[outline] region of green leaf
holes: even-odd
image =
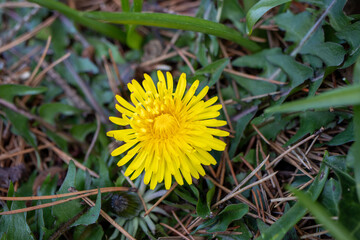
[[[96,128],[96,123],[94,122],[88,122],[90,123],[86,123],[75,125],[74,124],[70,130],[71,135],[75,138],[81,142],[84,142],[87,135],[93,132],[95,132]]]
[[[335,114],[329,112],[319,111],[314,112],[310,111],[306,111],[306,112],[300,114],[300,127],[296,134],[292,136],[286,144],[286,146],[290,145],[296,142],[307,134],[312,134],[316,131],[323,127],[327,126],[328,124],[334,120],[335,116]]]
[[[55,118],[60,114],[67,116],[70,116],[81,112],[81,110],[75,107],[65,104],[57,102],[53,103],[46,103],[40,106],[39,109],[39,114],[43,119],[51,124],[55,125]]]
[[[328,14],[330,21],[331,26],[337,31],[341,31],[340,30],[345,28],[349,23],[350,22],[349,17],[348,17],[345,15],[343,10],[347,0],[336,0],[335,4],[333,6],[330,10],[329,14]],[[332,2],[334,0],[324,0],[325,4],[325,8],[329,6]]]
[[[9,215],[5,215],[0,217],[0,234],[3,233],[6,235],[5,239],[18,240],[34,240],[32,233],[28,224],[26,220],[26,211],[25,213],[21,213]],[[12,201],[11,204],[11,210],[21,209],[26,207],[25,202],[21,201]],[[15,197],[14,191],[13,184],[11,183],[8,190],[8,197]],[[3,204],[2,206],[4,211],[9,211],[8,206],[9,202],[8,200],[8,204]]]
[[[270,63],[267,59],[268,56],[282,54],[281,48],[273,48],[271,49],[265,49],[260,52],[250,55],[243,56],[236,59],[232,62],[232,66],[254,68],[264,70],[257,76],[268,78],[276,71],[277,67]],[[275,84],[270,83],[262,81],[256,81],[243,77],[232,75],[231,77],[239,84],[253,95],[259,95],[269,93],[276,91],[277,87]],[[282,75],[285,82],[285,74],[281,74],[278,80],[281,80]]]
[[[340,107],[360,104],[360,85],[352,85],[345,87],[339,88],[320,94],[316,96],[300,100],[287,103],[269,108],[264,111],[266,112],[288,112],[303,111],[309,109],[317,109],[333,107]]]
[[[99,187],[108,187],[113,186],[111,179],[110,181],[109,173],[109,169],[106,165],[103,159],[97,159],[96,163],[97,162],[99,163],[100,173],[99,175],[102,177],[95,179],[93,179],[93,182],[94,186]]]
[[[61,225],[63,223],[68,221],[78,214],[81,210],[81,205],[79,201],[77,200],[72,200],[72,201],[57,205],[53,206],[52,209],[53,214],[57,219],[57,225]],[[76,169],[74,164],[71,160],[68,167],[68,171],[65,179],[58,192],[56,193],[60,194],[64,193],[68,193],[69,188],[74,187],[75,187],[75,183]]]
[[[310,195],[298,190],[294,188],[290,188],[291,192],[293,192],[298,199],[298,201],[302,206],[306,207],[319,223],[323,224],[328,231],[332,234],[335,239],[340,239],[355,240],[355,238],[347,231],[343,225],[338,223],[331,219],[331,216],[325,208],[321,205],[313,200],[312,200]]]
[[[354,141],[354,127],[353,122],[350,122],[346,129],[335,136],[328,142],[327,141],[326,145],[331,146],[337,146],[342,145],[346,143]]]
[[[4,109],[4,113],[5,112],[7,117],[12,124],[13,128],[12,129],[15,134],[18,135],[22,136],[28,144],[37,149],[37,145],[36,136],[30,131],[29,124],[29,120],[25,117],[24,116],[9,109]]]
[[[9,102],[12,102],[14,97],[16,96],[35,95],[45,92],[48,89],[45,87],[30,87],[25,85],[7,84],[2,84],[4,85],[0,85],[0,98],[1,98]]]
[[[338,32],[336,32],[336,36],[340,38],[341,39],[345,39],[349,44],[351,48],[350,55],[354,54],[355,52],[359,50],[360,46],[360,21],[358,21],[354,23],[350,25],[349,25],[342,29]]]
[[[233,158],[235,154],[241,139],[243,137],[243,133],[245,129],[249,123],[256,113],[256,111],[254,111],[247,114],[238,120],[236,124],[236,130],[235,137],[232,141],[231,146],[229,151],[229,155],[231,159]]]
[[[340,182],[342,195],[339,202],[339,222],[348,229],[351,235],[353,235],[355,239],[360,239],[360,224],[359,220],[360,212],[360,202],[357,195],[356,186],[357,185],[353,177],[349,175],[346,171],[346,167],[347,159],[343,156],[334,156],[330,157],[324,157],[324,163],[328,165],[336,174]]]
[[[305,54],[309,54],[314,55],[322,59],[327,66],[338,66],[343,62],[346,52],[344,48],[339,44],[332,42],[324,42],[324,34],[322,30],[320,30],[315,33],[302,48],[299,53]]]
[[[355,142],[351,148],[351,150],[349,154],[353,157],[354,161],[354,172],[356,184],[357,194],[358,199],[360,202],[360,163],[359,159],[360,153],[360,103],[359,105],[353,107],[354,112],[354,116],[353,120],[354,124]],[[354,75],[354,83],[358,86],[360,86],[360,71],[359,73],[360,65],[360,56],[355,63],[353,75]]]
[[[197,75],[210,73],[211,75],[211,77],[208,84],[209,86],[210,87],[216,83],[219,79],[223,71],[229,62],[229,59],[225,58],[227,59],[220,59],[212,63],[211,63],[204,67],[196,71],[194,75]]]
[[[75,10],[71,8],[60,2],[52,0],[30,0],[30,2],[36,3],[44,7],[54,10],[58,11],[76,22],[102,34],[106,36],[120,41],[124,43],[126,39],[125,33],[117,27],[110,24],[99,22],[92,19],[88,18],[81,12]]]
[[[243,18],[245,17],[245,13],[241,6],[240,7],[239,1],[235,0],[225,0],[227,1],[223,1],[223,8],[221,14],[220,21],[225,21],[223,20],[227,19],[231,20],[235,27],[241,31],[243,33],[245,33],[246,27],[245,23],[238,21],[239,18]]]
[[[339,212],[338,204],[340,199],[341,193],[341,187],[339,183],[339,182],[332,178],[330,179],[329,179],[325,185],[324,189],[319,199],[319,201],[323,204],[325,208],[329,210],[333,217],[334,216],[338,216]]]
[[[210,213],[210,209],[208,205],[207,204],[206,198],[204,194],[200,193],[198,197],[198,201],[196,207],[196,213],[202,218],[206,218]]]
[[[302,206],[297,202],[294,206],[272,225],[261,234],[262,239],[267,240],[281,240],[290,229],[306,214],[306,208]],[[329,173],[329,169],[326,165],[321,165],[319,173],[312,184],[307,192],[311,197],[314,202],[319,196],[322,191],[327,180],[327,177]]]
[[[256,22],[268,11],[273,8],[277,6],[291,1],[292,0],[260,0],[260,1],[250,8],[246,15],[247,30],[246,30],[249,35],[252,33],[252,29]]]
[[[289,77],[291,81],[290,86],[291,88],[295,88],[295,87],[300,85],[301,84],[307,79],[311,78],[313,75],[313,70],[309,67],[302,64],[298,62],[292,57],[282,54],[278,54],[280,55],[271,55],[266,57],[268,61],[276,66],[280,67]]]
[[[100,214],[101,206],[101,193],[99,189],[98,193],[95,206],[93,207],[89,210],[72,224],[72,227],[79,225],[89,225],[95,223],[98,219]]]
[[[215,217],[215,225],[211,227],[211,228],[207,231],[211,233],[213,232],[217,232],[226,231],[226,230],[232,221],[240,219],[249,211],[249,207],[245,204],[239,203],[241,204],[233,204],[229,205],[223,210]]]
[[[77,227],[75,230],[73,237],[78,240],[102,240],[104,235],[104,232],[102,227],[98,224],[94,224],[86,227],[85,226]]]
[[[169,28],[187,30],[191,31],[200,32],[207,34],[213,35],[235,42],[251,51],[257,51],[261,48],[255,43],[248,39],[243,37],[239,32],[222,24],[198,18],[187,16],[170,14],[158,13],[121,13],[99,12],[93,12],[91,13],[84,13],[84,16],[103,21],[120,24],[132,24],[149,26]]]

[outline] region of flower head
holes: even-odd
[[[224,151],[226,144],[213,136],[225,137],[230,133],[214,128],[226,125],[226,121],[214,119],[220,115],[221,105],[213,105],[217,100],[217,96],[206,101],[202,100],[209,90],[208,86],[202,89],[196,97],[195,93],[199,85],[198,79],[194,82],[186,93],[186,76],[183,72],[174,93],[173,79],[170,73],[166,72],[166,81],[162,71],[157,71],[158,80],[157,88],[150,76],[146,74],[142,83],[143,87],[135,80],[128,84],[128,88],[131,92],[130,97],[133,105],[120,96],[116,96],[117,101],[116,108],[122,114],[122,118],[110,117],[111,122],[121,126],[130,126],[126,129],[109,131],[107,135],[125,143],[113,151],[111,156],[117,156],[127,151],[126,155],[117,163],[119,167],[132,160],[125,172],[126,177],[130,175],[132,180],[136,178],[145,170],[144,183],[150,183],[150,188],[154,189],[157,183],[165,182],[166,189],[170,188],[173,176],[180,185],[184,184],[183,177],[188,184],[192,184],[192,177],[199,179],[199,175],[206,175],[202,165],[216,164],[216,160],[208,153],[213,149],[219,151]]]

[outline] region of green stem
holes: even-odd
[[[83,13],[84,16],[102,21],[120,24],[131,24],[178,29],[200,32],[213,35],[225,39],[235,42],[251,51],[259,51],[260,47],[254,42],[242,36],[242,34],[235,30],[222,24],[194,17],[170,14],[158,13],[136,13],[132,12],[130,13],[92,12],[87,13]]]
[[[85,17],[82,13],[71,8],[62,3],[52,0],[29,0],[29,2],[37,3],[38,4],[49,9],[55,10],[63,14],[69,18],[76,22],[100,33],[108,37],[118,40],[125,44],[126,38],[125,33],[117,27],[110,24],[98,22],[98,21]]]

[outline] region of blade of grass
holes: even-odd
[[[95,20],[85,17],[82,13],[71,8],[60,2],[52,0],[29,0],[29,2],[36,3],[42,6],[50,9],[55,10],[63,14],[74,21],[89,28],[102,34],[108,37],[119,40],[120,42],[125,43],[126,38],[125,34],[122,30],[117,27],[110,24],[99,22]]]
[[[314,201],[310,198],[309,194],[304,193],[294,188],[290,188],[290,191],[293,192],[298,199],[298,202],[303,206],[307,208],[310,212],[318,221],[318,222],[323,224],[328,231],[332,234],[335,239],[340,239],[355,240],[355,239],[346,229],[342,224],[331,219],[331,215],[326,210],[323,206],[318,203]]]
[[[161,13],[138,13],[134,12],[124,13],[96,12],[83,13],[84,16],[98,20],[120,24],[132,24],[167,28],[187,30],[209,34],[235,42],[251,51],[259,51],[260,47],[254,42],[244,37],[237,31],[222,24],[194,17]]]
[[[334,107],[339,107],[352,105],[356,105],[360,104],[360,85],[352,85],[350,86],[344,87],[329,91],[325,93],[320,94],[316,96],[300,100],[287,103],[269,108],[264,111],[266,112],[288,112],[303,111],[309,109],[314,109]]]
[[[353,154],[354,159],[357,159],[357,160],[354,161],[354,172],[357,190],[357,194],[359,201],[360,199],[360,162],[357,158],[360,156],[360,103],[359,105],[353,107],[354,115],[353,119],[354,123],[355,141],[355,142],[352,147],[352,150],[350,154]],[[360,86],[360,58],[358,58],[354,66],[353,77],[353,81],[356,86]]]

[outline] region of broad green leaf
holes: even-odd
[[[323,29],[320,29],[309,39],[307,43],[306,42],[300,51],[300,53],[305,54],[309,54],[314,55],[322,59],[327,66],[336,66],[340,65],[343,61],[346,53],[345,49],[339,44],[332,42],[324,42],[324,34],[322,30]]]
[[[285,235],[307,212],[306,208],[302,206],[297,202],[296,204],[271,226],[263,232],[261,234],[262,239],[267,240],[281,240]],[[322,191],[327,180],[327,177],[329,173],[329,168],[323,164],[320,168],[319,173],[312,184],[307,192],[311,197],[314,202],[319,196]]]
[[[317,201],[312,200],[310,195],[298,190],[294,188],[290,189],[295,195],[297,197],[298,201],[302,206],[306,207],[319,223],[323,224],[328,231],[337,239],[340,239],[355,240],[355,239],[342,224],[340,224],[331,219],[332,216],[330,214],[323,206],[316,202]]]
[[[204,194],[200,192],[198,195],[198,201],[196,207],[196,213],[202,218],[206,218],[210,213],[210,209],[208,205],[206,199],[207,201],[205,194]]]
[[[346,129],[335,136],[328,142],[327,141],[326,145],[331,146],[337,146],[342,145],[346,143],[354,141],[354,127],[353,122],[350,122]]]
[[[66,48],[70,41],[67,27],[58,17],[50,27],[50,32],[52,39],[51,46],[54,51],[54,56],[55,58],[59,58],[66,54]]]
[[[53,214],[57,219],[57,224],[58,226],[65,222],[69,221],[71,219],[78,214],[81,210],[81,205],[79,201],[77,200],[72,200],[72,201],[57,205],[53,206],[52,209]],[[57,191],[58,194],[67,193],[69,192],[69,188],[74,187],[75,187],[75,180],[76,170],[73,161],[70,161],[69,165],[68,166],[68,171],[65,179],[58,192]]]
[[[40,106],[39,109],[39,114],[43,119],[51,124],[55,124],[55,120],[57,116],[57,115],[61,114],[67,116],[73,115],[82,112],[78,108],[65,104],[57,102],[53,103],[46,103]]]
[[[359,219],[360,213],[360,203],[359,199],[357,195],[356,185],[357,185],[355,180],[352,176],[347,173],[346,165],[348,160],[343,156],[334,156],[330,157],[324,157],[324,163],[328,165],[336,174],[340,182],[342,194],[339,203],[339,222],[346,228],[355,239],[360,239],[360,223]]]
[[[34,240],[32,233],[28,224],[26,220],[27,213],[17,213],[19,214],[5,215],[0,217],[0,234],[3,233],[7,235],[5,239],[20,240]],[[11,210],[26,208],[25,202],[21,201],[12,201],[11,204]],[[18,194],[14,195],[14,189],[12,184],[10,184],[8,193],[8,197],[18,196]],[[2,205],[4,211],[9,211],[7,204]]]
[[[106,165],[104,161],[104,160],[95,158],[97,161],[95,162],[98,162],[100,170],[99,172],[101,177],[96,179],[93,179],[93,182],[94,186],[99,187],[108,187],[113,186],[113,185],[110,179],[109,173],[109,169]]]
[[[239,32],[222,24],[198,18],[187,16],[170,14],[158,13],[121,13],[99,12],[92,12],[90,13],[82,13],[87,17],[103,21],[120,24],[132,24],[149,26],[169,28],[186,30],[205,33],[226,39],[234,42],[252,51],[257,51],[261,48],[255,43],[248,39],[243,37]]]
[[[311,112],[313,111],[307,111],[300,114],[300,127],[296,133],[296,134],[292,136],[286,144],[286,146],[290,145],[296,142],[303,137],[308,134],[312,134],[316,131],[320,129],[322,127],[326,127],[329,123],[333,121],[335,117],[335,114],[329,112],[321,111]]]
[[[339,44],[332,42],[324,42],[324,32],[322,28],[319,28],[309,39],[300,50],[300,54],[308,54],[316,56],[320,58],[329,66],[337,66],[341,64],[343,60],[346,53],[343,47]],[[274,19],[280,28],[286,31],[285,36],[285,40],[294,42],[294,43],[298,44],[303,38],[314,24],[315,20],[308,11],[305,11],[296,15],[295,15],[290,12],[287,12],[279,15]]]
[[[87,39],[92,46],[94,47],[95,51],[95,56],[97,59],[101,59],[104,55],[107,59],[109,56],[109,52],[110,50],[112,54],[115,62],[118,64],[124,64],[125,62],[124,58],[121,55],[118,50],[117,46],[107,40],[108,39],[103,38],[99,39],[99,38],[92,37],[88,37],[88,39]]]
[[[180,197],[185,200],[193,204],[194,205],[196,205],[198,201],[192,196],[191,195],[187,190],[183,188],[180,191],[180,188],[178,187],[176,188],[175,188],[174,192]]]
[[[212,227],[207,231],[211,233],[213,232],[217,232],[226,231],[229,225],[232,221],[240,219],[249,211],[249,207],[245,204],[239,203],[241,204],[233,204],[229,205],[223,210],[215,217],[215,225],[212,226]]]
[[[247,30],[246,30],[249,35],[252,33],[252,29],[256,22],[268,11],[273,8],[277,6],[291,1],[292,0],[260,0],[260,1],[250,8],[246,15]]]
[[[229,62],[229,59],[220,59],[216,61],[212,63],[211,63],[204,67],[200,69],[195,72],[195,75],[205,74],[210,73],[211,75],[211,77],[208,84],[209,86],[210,87],[216,83],[219,79],[223,71]]]
[[[102,227],[98,224],[92,224],[94,225],[84,226],[78,226],[75,230],[73,237],[74,239],[81,240],[102,240],[104,235],[104,232]]]
[[[350,21],[349,17],[346,16],[343,10],[347,0],[336,0],[334,5],[333,6],[330,10],[328,15],[329,17],[331,26],[337,31],[341,31],[340,30],[345,28],[349,23]],[[326,8],[334,1],[332,0],[323,0],[325,4],[324,8],[325,7]]]
[[[226,19],[227,19],[231,20],[235,27],[243,33],[245,33],[246,29],[246,26],[244,22],[238,21],[239,18],[243,18],[245,17],[245,13],[241,6],[240,7],[239,1],[235,0],[225,0],[227,1],[223,1],[223,8],[221,14],[220,20],[221,22]],[[244,3],[247,2],[249,1],[245,1]]]
[[[283,54],[280,48],[274,48],[272,49],[265,49],[260,52],[250,55],[243,56],[236,59],[232,62],[232,65],[238,67],[247,67],[252,68],[261,69],[263,70],[260,74],[256,75],[260,77],[269,78],[276,70],[278,68],[267,60],[267,56]],[[264,94],[276,91],[277,87],[275,84],[270,83],[262,81],[258,81],[251,79],[234,75],[230,76],[240,85],[248,91],[253,95],[257,95]],[[285,81],[286,75],[282,73],[277,79],[281,81]]]
[[[360,104],[360,85],[353,85],[345,87],[339,88],[320,94],[316,96],[287,103],[269,108],[264,111],[266,112],[289,112],[302,111],[310,109],[319,109],[333,107],[341,107]]]
[[[93,208],[92,206],[90,210],[89,210],[72,224],[72,227],[79,225],[89,225],[95,223],[98,219],[100,214],[101,206],[101,193],[99,189],[95,205]]]
[[[344,39],[348,42],[351,47],[350,55],[354,54],[360,47],[360,21],[358,21],[354,23],[350,25],[349,25],[337,32],[336,31],[336,36],[340,38],[340,39]]]
[[[88,73],[97,74],[99,71],[98,67],[88,58],[85,58],[72,55],[70,58],[72,65],[77,73]]]
[[[332,178],[328,180],[320,197],[319,196],[319,201],[323,204],[325,208],[329,210],[333,217],[334,216],[338,216],[339,212],[338,204],[340,199],[341,193],[341,188],[339,182]]]
[[[281,54],[277,55],[271,55],[266,57],[268,61],[276,66],[280,67],[289,77],[290,79],[290,88],[293,88],[298,86],[304,82],[307,79],[311,78],[313,75],[313,70],[309,67],[302,64],[298,62],[293,58],[289,56]]]
[[[247,114],[238,120],[236,124],[236,130],[235,137],[232,141],[230,148],[229,153],[230,158],[233,158],[235,154],[241,139],[243,137],[243,133],[245,129],[248,125],[250,121],[254,116],[256,114],[256,110],[252,112]]]
[[[94,122],[89,122],[91,123],[86,123],[75,125],[74,124],[70,130],[71,135],[81,142],[84,142],[87,135],[93,132],[95,132],[96,128],[96,123]]]
[[[48,89],[44,87],[31,87],[24,85],[6,84],[2,84],[4,85],[0,85],[0,98],[1,98],[7,101],[12,102],[14,97],[17,96],[34,95],[42,93],[46,91]]]
[[[278,24],[279,28],[285,31],[285,36],[284,40],[296,43],[299,43],[304,36],[306,35],[307,31],[311,28],[314,23],[314,19],[311,14],[307,11],[294,15],[292,12],[288,11],[287,12],[280,14],[275,17],[275,22]]]
[[[110,24],[99,22],[84,16],[82,12],[77,11],[71,8],[60,2],[52,0],[30,0],[30,2],[36,3],[44,7],[54,10],[58,11],[74,21],[91,29],[111,38],[118,40],[124,43],[126,38],[125,33],[117,27]]]
[[[44,235],[44,230],[43,228],[49,229],[53,227],[53,223],[55,219],[52,214],[51,209],[52,208],[45,208],[43,209],[39,209],[38,215],[40,215],[38,220],[40,223],[38,224],[40,229],[40,235]],[[52,195],[55,194],[56,189],[58,180],[58,174],[53,177],[49,175],[48,175],[37,192],[37,195],[40,196]],[[53,200],[40,200],[42,201],[38,201],[38,204],[50,203]],[[43,221],[43,226],[41,225],[41,221]]]
[[[37,145],[36,136],[30,131],[29,124],[29,120],[25,117],[24,116],[9,109],[3,109],[6,114],[6,116],[12,124],[13,128],[12,129],[15,134],[18,135],[22,136],[28,144],[37,149]]]

